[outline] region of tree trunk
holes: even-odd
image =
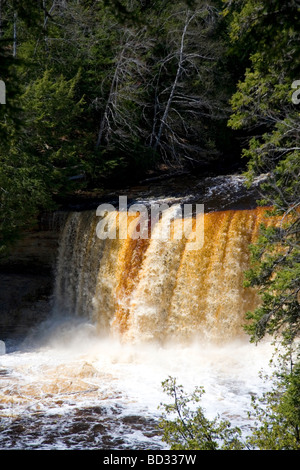
[[[1,39],[3,35],[2,24],[2,0],[0,0],[0,39]]]
[[[186,33],[189,25],[195,16],[195,13],[191,16],[187,15],[186,21],[184,27],[181,38],[181,41],[179,53],[179,58],[177,70],[176,74],[170,93],[164,112],[160,125],[154,146],[155,151],[160,143],[161,137],[167,121],[171,105],[177,85],[182,71],[182,67],[184,59],[184,42]]]
[[[15,11],[14,15],[13,32],[13,57],[16,57],[17,53],[17,14]]]
[[[106,124],[108,123],[110,106],[112,104],[113,100],[115,87],[118,80],[118,73],[125,49],[125,47],[123,47],[123,48],[118,59],[113,78],[111,83],[109,95],[106,104],[103,116],[101,121],[96,144],[96,149],[98,149],[102,142],[103,137],[104,135]]]

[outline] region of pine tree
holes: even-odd
[[[253,268],[248,272],[246,285],[258,286],[262,295],[262,305],[254,312],[249,313],[248,319],[252,320],[249,329],[256,341],[267,333],[275,334],[278,330],[288,338],[298,336],[300,317],[299,307],[300,263],[299,240],[299,211],[300,197],[299,174],[300,152],[299,127],[300,117],[299,109],[293,102],[292,97],[293,91],[292,84],[300,72],[298,56],[300,49],[298,42],[300,10],[298,2],[281,2],[273,0],[267,3],[259,0],[242,0],[233,3],[229,1],[227,13],[231,14],[230,32],[234,47],[239,48],[247,42],[249,46],[249,65],[245,71],[244,79],[238,83],[237,90],[232,99],[232,114],[228,124],[234,129],[244,130],[250,135],[248,146],[244,147],[243,154],[248,162],[247,175],[249,182],[257,175],[266,174],[265,182],[261,186],[261,205],[273,207],[270,214],[279,217],[280,221],[277,226],[264,230],[258,244],[252,247],[253,259]]]

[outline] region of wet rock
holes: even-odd
[[[103,434],[108,431],[107,430],[107,429],[105,425],[98,423],[100,424],[96,424],[92,427],[91,432],[94,433],[98,433]]]
[[[75,434],[83,432],[88,430],[90,426],[88,423],[86,423],[79,421],[80,422],[76,422],[71,425],[68,430],[68,433],[73,434]]]

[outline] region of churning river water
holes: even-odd
[[[161,383],[171,375],[190,392],[198,385],[204,386],[205,393],[201,404],[206,411],[206,416],[211,418],[219,414],[242,428],[244,435],[249,434],[251,423],[247,413],[250,408],[251,395],[260,395],[266,386],[258,374],[261,369],[268,371],[272,347],[267,343],[255,346],[239,339],[222,346],[194,344],[183,346],[176,344],[163,346],[122,344],[110,339],[99,339],[93,325],[83,322],[51,320],[44,324],[21,344],[15,346],[4,355],[0,356],[0,408],[1,418],[0,449],[167,449],[156,426],[161,414],[160,403],[169,403],[171,399],[163,393]]]

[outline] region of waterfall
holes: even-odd
[[[3,431],[0,435],[0,447],[10,449],[165,449],[156,426],[160,418],[159,403],[167,403],[161,384],[170,375],[190,393],[197,385],[205,388],[202,405],[209,420],[218,414],[241,428],[244,436],[251,432],[252,423],[249,419],[251,396],[260,396],[269,386],[258,377],[258,371],[269,372],[269,362],[274,350],[268,339],[255,347],[244,332],[245,313],[259,304],[259,298],[255,289],[243,288],[244,272],[249,266],[249,245],[257,239],[260,223],[272,223],[272,218],[264,219],[265,208],[250,208],[246,200],[234,208],[222,205],[222,210],[211,209],[204,199],[206,212],[181,212],[191,199],[163,194],[160,199],[139,197],[147,211],[138,219],[132,206],[109,210],[100,216],[98,210],[61,212],[50,219],[51,225],[61,227],[53,296],[53,313],[26,332],[25,337],[9,344],[7,351],[0,343],[2,386],[0,390],[1,419]],[[172,203],[156,218],[147,218],[153,201]],[[199,197],[193,192],[193,203],[203,199],[202,189]],[[224,198],[228,201],[229,185],[220,185],[226,190]],[[239,179],[234,178],[231,197]],[[207,198],[212,197],[212,188],[209,184]]]
[[[231,210],[210,212],[203,215],[204,239],[203,243],[198,249],[188,250],[188,236],[176,236],[181,229],[181,220],[170,219],[170,238],[164,241],[155,235],[163,219],[157,222],[148,238],[131,237],[127,227],[133,227],[131,214],[124,212],[109,212],[105,222],[118,234],[127,232],[127,237],[102,238],[96,235],[99,218],[93,211],[74,212],[69,214],[62,233],[57,265],[54,309],[58,312],[88,318],[96,324],[99,335],[117,337],[123,341],[138,342],[157,341],[162,343],[176,341],[190,341],[196,339],[212,341],[226,341],[243,335],[243,324],[246,312],[258,305],[258,294],[252,289],[243,287],[244,271],[249,267],[249,245],[257,238],[259,226],[264,220],[264,207],[246,210]]]

